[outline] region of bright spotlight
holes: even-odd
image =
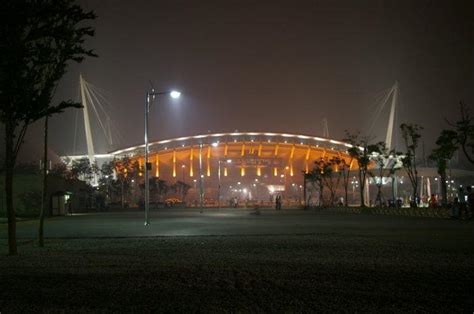
[[[212,143],[213,148],[214,147],[217,147],[219,145],[217,144],[219,143],[216,142]]]
[[[170,94],[171,97],[175,99],[179,98],[181,94],[179,91],[171,91]]]

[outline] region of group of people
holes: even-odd
[[[455,197],[452,206],[452,210],[451,217],[454,219],[472,219],[474,207],[474,192],[471,186],[467,186],[465,191],[463,187],[459,187],[458,193],[458,197]]]

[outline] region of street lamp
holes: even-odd
[[[182,169],[182,182],[185,183],[185,171],[186,165],[183,164],[181,167]]]
[[[222,160],[219,159],[218,162],[218,207],[220,210],[220,198],[221,180],[221,166]],[[226,162],[226,163],[230,164],[232,161],[231,159],[227,159]]]
[[[184,164],[181,166],[182,170],[182,184],[181,188],[182,196],[182,201],[184,204],[185,192],[185,184],[186,186],[185,179],[185,170],[186,166]]]
[[[148,172],[151,168],[151,164],[149,164],[148,159],[149,150],[148,133],[148,125],[149,111],[151,100],[154,100],[155,96],[164,95],[169,95],[173,98],[176,99],[180,97],[181,93],[177,91],[155,92],[153,88],[151,91],[146,93],[145,104],[144,138],[145,144],[145,198],[144,202],[145,204],[145,225],[149,225],[149,193],[149,172]]]

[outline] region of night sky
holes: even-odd
[[[143,142],[143,124],[144,98],[151,81],[157,90],[179,89],[184,93],[178,103],[165,97],[157,99],[151,110],[151,140],[211,132],[242,131],[269,131],[322,135],[322,118],[328,118],[330,137],[341,140],[345,129],[368,131],[373,122],[373,113],[376,109],[376,99],[398,79],[400,87],[400,105],[397,117],[398,122],[414,122],[425,126],[424,140],[427,147],[431,147],[441,127],[445,127],[444,117],[455,119],[458,101],[463,100],[472,105],[474,64],[473,33],[474,7],[471,1],[204,1],[81,1],[85,9],[93,9],[99,18],[93,22],[97,35],[86,43],[100,56],[72,66],[58,88],[57,99],[78,99],[78,77],[81,72],[86,80],[104,90],[110,102],[110,116],[120,130],[123,139],[113,149]],[[78,126],[77,147],[74,153],[75,111],[70,111],[51,120],[50,148],[57,154],[85,153],[85,139],[82,120]],[[40,159],[41,125],[31,127],[22,158]],[[388,109],[373,128],[375,139],[384,140]],[[96,152],[110,151],[100,133],[96,132]]]

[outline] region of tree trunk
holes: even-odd
[[[364,177],[361,170],[359,170],[359,174],[360,188],[360,197],[361,203],[360,207],[366,207],[365,204],[364,190],[365,184],[365,175]]]
[[[42,203],[39,220],[39,246],[44,248],[44,218],[45,210],[48,204],[47,196],[48,196],[47,176],[48,154],[48,116],[45,117],[44,134],[44,145],[43,168],[43,184],[42,199]]]
[[[14,126],[10,119],[6,121],[5,128],[5,149],[6,147],[5,156],[5,183],[6,205],[7,214],[8,222],[8,235],[9,255],[17,255],[16,230],[16,217],[13,205],[13,170],[15,162],[14,151],[13,152],[14,147],[13,143],[14,139]]]
[[[123,210],[124,207],[124,180],[121,180],[121,206]]]
[[[303,176],[304,179],[303,184],[303,191],[304,205],[304,209],[307,209],[308,205],[307,198],[307,181],[305,173]]]
[[[320,202],[319,206],[322,207],[324,206],[324,200],[323,196],[324,186],[321,181],[319,184],[319,189],[320,193],[319,198],[319,204]]]
[[[381,190],[382,186],[378,184],[377,183],[377,188],[376,203],[379,205],[377,206],[383,207],[382,200],[383,199],[382,196],[382,192]]]
[[[348,207],[348,181],[346,182],[345,180],[344,185],[344,190],[345,196],[344,201],[345,207]]]
[[[412,206],[409,207],[417,208],[418,206],[417,201],[418,191],[417,193],[418,187],[418,183],[417,174],[415,174],[415,178],[413,184],[412,183],[413,191],[413,196],[412,194],[413,199]]]
[[[440,173],[441,186],[442,204],[443,206],[447,206],[447,189],[446,178],[446,174],[445,172],[441,174]]]

